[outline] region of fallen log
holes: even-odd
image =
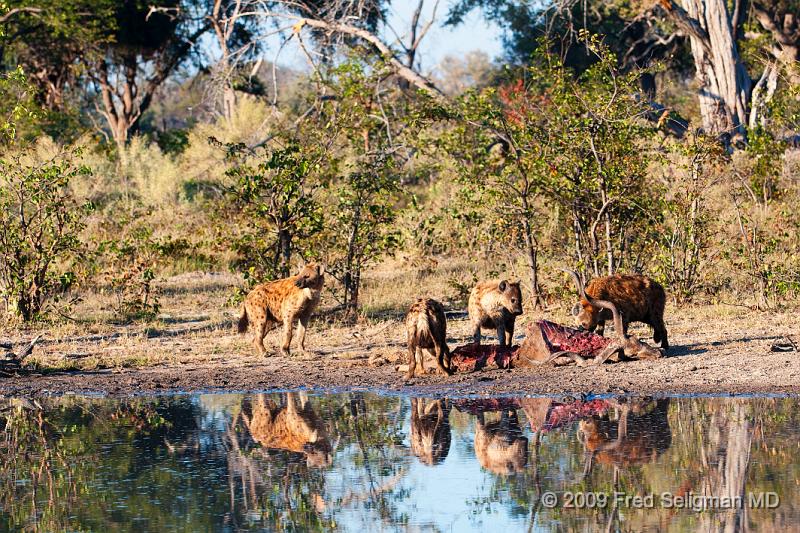
[[[18,353],[11,351],[6,352],[2,358],[0,358],[0,375],[7,376],[11,376],[20,370],[23,360],[32,353],[34,347],[41,337],[41,335],[38,335]]]

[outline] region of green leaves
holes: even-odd
[[[0,247],[5,251],[0,257],[0,296],[5,301],[8,314],[26,321],[34,319],[42,312],[44,303],[59,291],[67,288],[75,281],[68,265],[82,246],[78,234],[84,228],[84,220],[91,207],[87,205],[79,205],[73,197],[69,188],[71,179],[89,172],[86,168],[75,163],[77,152],[67,152],[52,160],[41,164],[24,163],[23,156],[15,156],[0,160]]]
[[[307,240],[321,230],[323,218],[322,210],[316,198],[317,190],[328,181],[322,161],[325,157],[325,151],[312,143],[301,145],[297,138],[281,138],[280,147],[264,148],[255,154],[242,147],[234,147],[229,153],[230,166],[225,173],[233,182],[226,194],[227,210],[235,209],[237,217],[242,219],[247,230],[239,232],[232,243],[239,256],[236,266],[249,272],[254,281],[289,276],[292,254],[298,251],[302,254],[306,253]]]

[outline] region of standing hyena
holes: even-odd
[[[406,319],[406,327],[408,339],[408,370],[406,376],[407,380],[413,377],[418,356],[420,365],[424,369],[424,362],[422,356],[422,349],[435,353],[438,368],[444,373],[450,376],[453,372],[451,366],[450,353],[446,340],[446,319],[443,307],[438,301],[431,299],[419,299],[409,310]]]
[[[475,344],[480,344],[481,336],[481,328],[496,330],[499,344],[503,346],[512,346],[516,316],[523,314],[520,281],[511,282],[503,280],[501,281],[490,281],[480,283],[473,288],[470,295],[468,305],[468,312],[473,328],[473,336]]]
[[[600,300],[612,302],[621,315],[623,327],[622,334],[627,335],[629,322],[642,322],[654,328],[654,342],[659,343],[666,350],[669,346],[667,332],[663,318],[666,300],[664,288],[657,282],[647,277],[636,274],[629,275],[619,274],[603,277],[594,278],[584,289],[576,273],[570,270],[564,270],[573,276],[578,290],[580,299],[572,309],[577,325],[600,335],[604,334],[605,322],[614,318],[609,307],[596,305],[593,300]]]
[[[266,351],[263,342],[265,335],[277,325],[284,324],[284,333],[281,354],[288,357],[294,323],[298,321],[298,330],[300,349],[305,353],[305,335],[309,319],[319,300],[324,281],[324,266],[311,263],[304,267],[298,275],[258,285],[246,297],[238,325],[238,333],[245,333],[251,323],[255,329],[253,343],[259,354],[264,355]]]

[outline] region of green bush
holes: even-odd
[[[82,245],[78,236],[90,207],[77,202],[70,191],[70,181],[77,176],[89,174],[89,170],[78,163],[79,152],[66,152],[44,163],[26,163],[25,153],[0,159],[0,246],[3,250],[0,260],[0,295],[5,303],[8,314],[29,321],[40,315],[47,300],[68,288],[75,278],[69,265]]]

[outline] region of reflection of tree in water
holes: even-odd
[[[96,402],[78,399],[39,400],[35,402],[12,399],[4,401],[0,411],[0,427],[3,437],[0,441],[0,506],[4,511],[0,516],[0,529],[7,530],[21,527],[51,531],[85,529],[89,523],[91,529],[103,529],[114,512],[104,499],[91,501],[98,496],[93,491],[97,479],[103,477],[128,478],[146,474],[155,457],[148,453],[129,454],[131,448],[147,448],[174,432],[180,432],[181,421],[193,422],[191,417],[186,418],[186,402],[172,402],[133,400],[124,403]],[[130,494],[129,503],[138,506],[138,514],[146,517],[166,512],[139,494]],[[104,450],[101,444],[109,442],[130,443],[128,448],[116,447]],[[166,522],[154,520],[153,525]]]

